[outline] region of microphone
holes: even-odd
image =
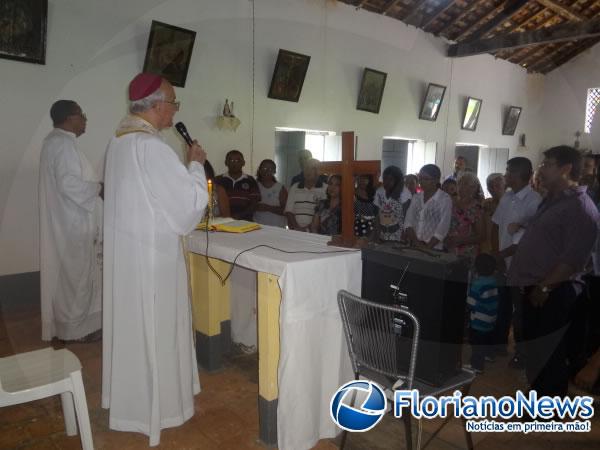
[[[175,125],[175,128],[179,133],[185,141],[187,144],[191,146],[193,142],[193,140],[189,134],[187,129],[185,125],[181,122],[177,122]]]

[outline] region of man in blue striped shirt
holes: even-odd
[[[491,357],[493,353],[493,341],[499,297],[497,280],[495,276],[496,266],[496,259],[488,254],[482,253],[475,258],[475,266],[476,274],[470,286],[467,302],[470,313],[470,343],[472,347],[471,368],[478,373],[483,372],[486,357]]]

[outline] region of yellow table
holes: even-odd
[[[228,350],[230,339],[230,279],[223,285],[214,273],[209,269],[205,255],[189,253],[191,278],[193,321],[196,337],[196,348],[198,363],[207,370],[219,370],[222,365],[221,359],[224,352]],[[260,438],[266,445],[277,445],[276,417],[278,392],[277,371],[279,359],[279,311],[281,296],[277,275],[257,272],[258,329],[259,365],[259,398]],[[209,258],[212,266],[221,274],[229,273],[231,265],[218,259]]]

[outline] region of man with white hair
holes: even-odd
[[[493,223],[491,219],[495,212],[498,206],[500,201],[506,190],[506,186],[503,173],[490,173],[486,179],[486,187],[491,197],[484,199],[483,203],[483,207],[485,230],[485,239],[481,246],[481,251],[487,253],[498,252],[498,229]]]
[[[194,395],[201,391],[195,356],[185,262],[180,237],[194,229],[201,219],[208,201],[207,186],[203,165],[207,155],[196,141],[187,149],[188,167],[182,164],[173,149],[166,144],[159,135],[160,130],[171,127],[173,116],[179,107],[172,84],[156,75],[141,73],[129,85],[130,114],[122,120],[108,146],[105,175],[105,237],[102,406],[110,409],[109,426],[113,430],[141,432],[149,436],[151,446],[159,445],[161,428],[179,426],[194,414]]]

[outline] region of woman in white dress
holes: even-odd
[[[279,182],[275,179],[276,165],[274,161],[270,159],[265,159],[260,164],[257,173],[257,180],[261,196],[261,200],[254,215],[254,221],[261,224],[285,228],[287,221],[284,212],[288,194],[286,188]]]

